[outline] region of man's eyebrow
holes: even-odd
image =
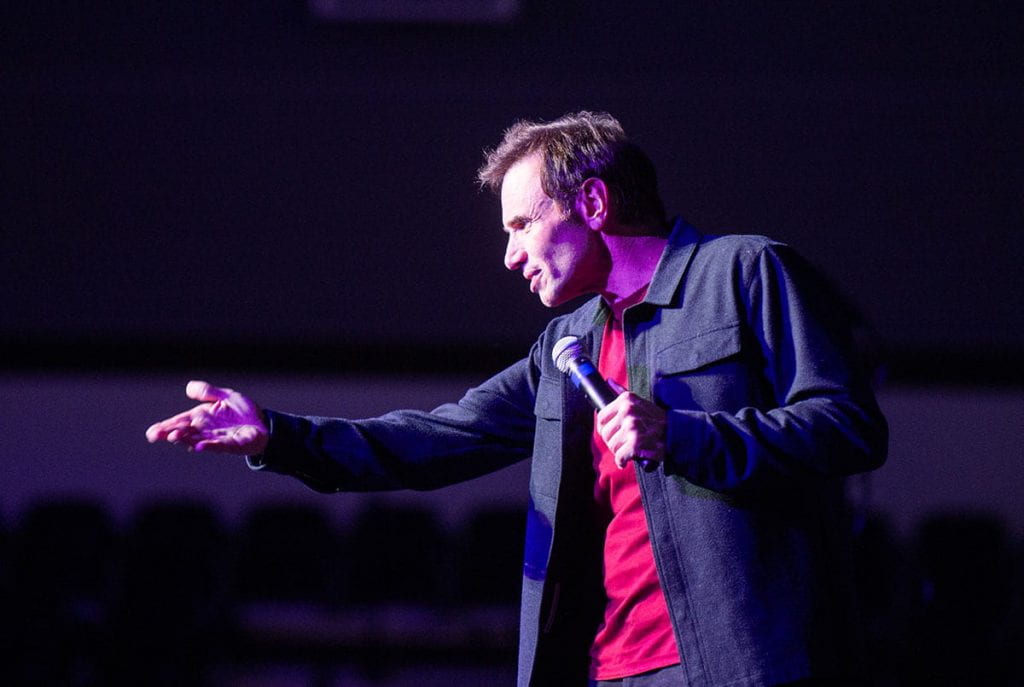
[[[503,226],[503,230],[506,230],[510,228],[515,228],[523,226],[526,222],[530,221],[530,217],[526,215],[517,215],[506,221]]]

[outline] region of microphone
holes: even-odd
[[[597,410],[601,410],[616,399],[618,395],[601,375],[584,350],[577,337],[567,336],[557,340],[552,350],[552,360],[559,371],[569,376],[575,387],[583,391],[591,404]],[[637,459],[645,473],[656,469],[657,462],[647,459]]]

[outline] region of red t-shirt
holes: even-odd
[[[594,428],[592,449],[596,475],[594,494],[598,509],[607,525],[604,549],[604,583],[608,600],[603,619],[590,650],[592,679],[617,679],[680,663],[679,654],[663,593],[658,579],[634,466],[618,469],[613,455]],[[619,319],[610,317],[603,335],[598,367],[602,375],[628,388],[623,331]]]

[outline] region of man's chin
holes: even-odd
[[[570,299],[559,293],[546,293],[542,292],[538,294],[541,303],[546,307],[551,308],[555,308],[564,304],[570,300]]]
[[[557,308],[591,292],[577,288],[572,283],[561,280],[558,280],[553,283],[549,282],[541,289],[537,292],[537,296],[543,305],[549,308]]]

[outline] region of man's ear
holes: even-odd
[[[610,219],[609,192],[608,188],[604,181],[596,177],[592,177],[585,180],[582,184],[576,200],[577,210],[585,225],[594,230],[601,230]]]

